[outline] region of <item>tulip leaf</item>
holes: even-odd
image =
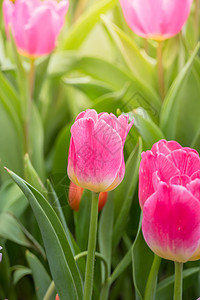
[[[129,98],[127,102],[132,102],[132,99],[136,100],[137,99],[148,107],[152,114],[157,116],[161,107],[161,103],[157,93],[151,88],[141,81],[130,72],[126,69],[124,69],[113,63],[97,57],[82,56],[76,52],[64,51],[66,52],[56,53],[52,55],[48,69],[48,75],[56,77],[64,75],[73,71],[79,71],[91,77],[96,80],[101,81],[105,85],[110,87],[114,91],[118,91],[123,88],[129,84]]]
[[[112,194],[108,194],[108,198],[106,203],[101,214],[99,225],[99,243],[100,253],[104,256],[107,261],[108,269],[109,267],[108,273],[110,274],[111,265],[112,247],[112,235],[113,229],[114,211],[114,207],[113,203]],[[102,282],[104,282],[104,276],[102,276]],[[102,272],[104,269],[104,267],[102,263]]]
[[[73,86],[83,92],[92,100],[93,100],[99,97],[103,94],[107,93],[111,91],[111,88],[107,85],[106,84],[101,82],[102,81],[95,80],[88,76],[87,77],[71,78],[66,78],[63,80],[65,84],[72,86]]]
[[[31,275],[32,273],[31,269],[28,268],[23,266],[17,265],[19,266],[16,266],[12,267],[12,270],[14,270],[13,277],[13,284],[16,285],[20,280],[21,279],[25,276],[27,275]]]
[[[155,61],[153,64],[152,61],[146,59],[141,53],[139,49],[132,39],[124,32],[107,18],[106,16],[102,16],[102,19],[106,27],[110,33],[117,46],[116,48],[120,51],[125,62],[128,68],[142,81],[144,80],[146,82],[155,88],[155,80],[156,76],[155,67]]]
[[[137,184],[138,178],[138,171],[141,157],[142,147],[142,142],[140,137],[137,146],[133,150],[126,163],[126,170],[124,178],[121,184],[115,189],[114,194],[115,217],[115,220],[113,234],[113,247],[116,247],[124,231],[127,221],[128,216]]]
[[[56,214],[46,199],[36,190],[26,182],[14,173],[8,170],[11,177],[18,185],[24,193],[29,201],[39,225],[43,239],[48,260],[52,275],[54,281],[61,300],[82,299],[82,283],[79,272],[76,265],[69,243],[67,239],[63,228]]]
[[[50,285],[52,280],[42,264],[39,260],[35,255],[28,251],[26,251],[26,258],[29,266],[32,272],[33,280],[34,280],[35,290],[37,295],[37,299],[39,300],[43,300],[44,297],[48,288]],[[51,294],[53,295],[48,299],[50,300],[54,300],[56,295],[55,292]]]
[[[75,218],[76,230],[76,235],[77,243],[82,251],[83,251],[87,250],[88,242],[89,231],[90,219],[90,215],[92,199],[92,195],[91,191],[85,189],[83,193],[81,198],[80,205],[78,212],[75,212],[74,214]]]
[[[8,182],[8,181],[1,186],[0,191],[0,211],[1,213],[5,213],[6,212],[16,216],[18,219],[27,207],[28,206],[28,202],[26,198],[17,185],[12,182]]]
[[[139,226],[138,233],[133,245],[132,252],[132,256],[133,276],[134,285],[135,287],[136,299],[141,300],[145,299],[144,298],[145,289],[147,281],[152,264],[154,256],[153,252],[151,251],[145,242],[142,234],[141,227],[141,221]],[[141,268],[142,264],[146,268]]]
[[[2,213],[0,216],[0,237],[10,240],[20,245],[30,247],[32,246],[30,242],[26,237],[23,232],[20,225],[17,221],[11,214],[7,213]]]
[[[160,282],[157,287],[156,298],[156,300],[162,299],[163,300],[170,300],[173,298],[174,280],[174,275],[168,277]],[[199,271],[199,267],[192,267],[194,268],[190,268],[183,271],[183,291],[185,290],[189,282],[189,279],[193,284],[194,280],[194,276],[196,275],[197,278]]]
[[[182,70],[174,81],[165,99],[162,110],[161,114],[160,123],[161,129],[164,133],[167,139],[173,139],[178,141],[187,146],[191,144],[194,137],[200,126],[200,121],[199,117],[200,105],[197,91],[200,91],[199,76],[194,68],[193,70],[192,67],[195,63],[195,58],[199,50],[200,42],[196,47],[192,55]]]
[[[84,41],[87,36],[100,19],[100,15],[104,13],[110,9],[116,4],[117,0],[101,0],[93,5],[90,9],[83,14],[79,18],[74,24],[68,32],[66,39],[64,41],[63,45],[63,49],[77,49]]]

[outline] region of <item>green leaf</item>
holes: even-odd
[[[61,300],[82,299],[82,284],[79,272],[76,265],[74,258],[63,228],[56,214],[45,198],[36,190],[13,172],[9,171],[11,178],[17,183],[24,193],[29,201],[39,225],[42,235],[49,264],[54,281]]]
[[[174,275],[173,275],[169,277],[168,277],[160,282],[157,287],[156,298],[156,300],[161,300],[159,299],[166,300],[170,300],[173,298],[174,280]],[[193,279],[192,279],[195,274],[198,275],[199,271],[199,267],[193,267],[195,268],[190,268],[183,271],[183,291],[186,287],[187,281],[188,280],[190,279],[193,283]]]
[[[0,191],[0,212],[3,213],[7,212],[12,214],[19,218],[27,207],[28,206],[28,202],[26,198],[17,185],[12,182],[6,182],[1,186]]]
[[[92,194],[90,190],[85,189],[83,193],[81,198],[80,205],[78,212],[74,212],[75,219],[75,223],[76,237],[77,243],[81,250],[82,251],[87,250],[88,242],[89,231],[90,219],[90,215],[92,199]]]
[[[137,146],[133,150],[127,161],[126,166],[126,170],[124,178],[121,184],[116,188],[114,192],[115,198],[114,197],[115,213],[115,221],[113,235],[113,247],[116,247],[122,235],[124,230],[127,223],[127,220],[135,191],[137,185],[138,175],[138,171],[141,157],[142,147],[142,143],[140,138]]]
[[[134,42],[129,36],[113,23],[105,16],[103,16],[102,19],[106,27],[110,33],[116,44],[116,47],[120,52],[128,68],[142,81],[144,80],[147,83],[155,88],[156,77],[155,66],[155,61],[153,64],[151,59],[147,60],[144,55],[142,54],[137,46]]]
[[[104,13],[110,9],[116,4],[117,0],[102,0],[98,2],[97,2],[81,16],[78,20],[71,28],[68,32],[67,36],[63,44],[63,49],[77,49],[84,41],[87,36],[100,19],[100,15]]]
[[[19,265],[17,266],[12,267],[12,270],[14,270],[13,277],[13,284],[16,285],[24,276],[32,274],[31,268],[30,270],[29,268]]]
[[[133,274],[133,278],[135,289],[136,295],[136,299],[141,300],[145,299],[144,298],[145,289],[147,281],[152,264],[154,256],[153,252],[151,251],[145,242],[141,231],[141,222],[140,224],[137,236],[134,243],[132,250],[132,258]],[[140,267],[143,265],[145,268]]]
[[[20,245],[24,246],[31,247],[31,243],[30,242],[26,237],[23,232],[20,225],[14,217],[10,214],[6,213],[2,213],[0,216],[0,236],[3,238],[8,239]]]
[[[194,71],[191,74],[191,69],[194,63],[196,57],[199,50],[200,44],[198,44],[195,49],[192,55],[185,66],[174,81],[165,99],[161,113],[160,123],[161,129],[165,134],[167,139],[174,139],[179,141],[188,146],[188,145],[192,143],[192,138],[196,133],[200,125],[199,120],[199,115],[200,107],[198,99],[198,94],[200,90],[199,77],[198,78]]]
[[[96,80],[100,81],[110,87],[114,91],[119,91],[129,84],[129,98],[127,102],[132,102],[132,99],[136,100],[139,99],[139,102],[146,105],[152,113],[152,114],[157,116],[161,106],[161,102],[157,93],[153,89],[149,87],[137,78],[130,72],[124,69],[113,63],[100,58],[83,56],[75,52],[65,51],[66,52],[56,53],[52,55],[51,60],[48,67],[48,74],[55,77],[64,75],[72,71],[78,71],[92,77]]]
[[[93,79],[88,76],[86,77],[66,78],[63,80],[65,84],[72,86],[73,86],[83,92],[92,100],[96,99],[97,98],[103,94],[110,92],[110,87],[100,81],[96,80]]]
[[[151,149],[152,145],[156,142],[160,140],[165,138],[164,134],[162,132],[158,126],[149,118],[147,113],[145,110],[141,109],[136,109],[134,112],[130,113],[128,113],[128,115],[134,117],[134,124],[133,126],[137,129],[143,140],[145,144],[147,149]]]
[[[34,281],[35,289],[37,296],[37,298],[38,300],[42,300],[48,288],[52,281],[49,275],[42,264],[39,260],[35,255],[28,251],[26,251],[26,258],[29,266],[32,272],[33,279]],[[54,292],[49,300],[55,300],[55,292]]]
[[[112,235],[113,229],[114,213],[114,209],[113,200],[110,196],[110,194],[108,194],[108,198],[106,203],[101,214],[99,225],[99,236],[98,234],[100,253],[105,257],[109,269],[108,272],[110,275],[111,266],[112,246]],[[103,273],[104,267],[102,263],[102,265],[102,274],[105,274]],[[104,276],[102,276],[102,282],[104,282]]]

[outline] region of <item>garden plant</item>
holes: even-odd
[[[0,28],[0,300],[200,300],[200,75],[200,0],[0,0],[1,9]]]

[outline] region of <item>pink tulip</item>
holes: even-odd
[[[123,147],[128,133],[133,124],[133,121],[128,125],[128,117],[121,115],[118,119],[115,115],[106,113],[101,113],[98,115],[96,111],[92,109],[88,109],[78,115],[74,123],[71,128],[71,137],[68,161],[68,175],[71,181],[77,185],[95,192],[104,192],[112,190],[118,186],[124,177],[125,168],[123,152]]]
[[[183,147],[175,141],[169,141],[162,140],[153,145],[152,149],[142,154],[142,158],[139,171],[139,196],[140,204],[143,210],[142,230],[145,239],[150,248],[158,255],[164,258],[179,262],[185,262],[189,260],[196,260],[200,258],[200,158],[198,153],[194,149]]]
[[[19,52],[24,55],[35,58],[39,56],[48,54],[53,51],[55,47],[57,38],[64,24],[65,20],[65,15],[68,9],[69,4],[68,0],[63,0],[59,2],[55,0],[47,0],[43,1],[37,0],[16,0],[14,3],[9,0],[4,0],[3,5],[3,11],[4,19],[7,35],[9,35],[9,26],[11,30],[17,47]]]
[[[158,40],[163,40],[171,37],[175,35],[180,32],[187,19],[189,15],[192,2],[192,0],[128,0],[120,0],[124,16],[130,28],[138,35],[142,37],[147,38]]]

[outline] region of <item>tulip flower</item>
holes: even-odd
[[[171,1],[161,0],[120,0],[121,5],[125,19],[130,28],[138,35],[142,37],[147,38],[158,40],[164,40],[169,38],[175,35],[180,32],[187,19],[189,15],[192,2],[192,0],[175,0]]]
[[[69,4],[68,0],[63,0],[59,2],[55,0],[47,0],[43,1],[37,0],[16,0],[14,3],[9,0],[3,0],[3,11],[4,19],[7,35],[9,35],[9,26],[11,30],[17,47],[19,52],[24,55],[33,58],[44,55],[48,54],[53,51],[56,45],[56,40],[64,24],[65,20],[65,16],[68,9]]]
[[[85,189],[76,185],[72,182],[70,182],[69,191],[69,204],[70,206],[73,210],[78,211],[79,209],[81,198],[84,190]],[[107,200],[108,193],[106,192],[102,192],[99,194],[98,211],[101,211],[103,208]]]
[[[60,300],[60,299],[57,293],[56,296],[55,300]]]
[[[122,115],[117,118],[114,114],[102,113],[98,114],[94,109],[88,109],[78,115],[74,123],[71,128],[71,137],[68,161],[68,175],[71,181],[77,185],[95,192],[105,192],[110,191],[117,187],[124,177],[125,169],[123,150],[124,144],[128,133],[133,123],[128,124],[128,117],[123,115]]]
[[[187,147],[183,147],[175,141],[169,141],[162,140],[153,145],[152,149],[142,154],[142,158],[139,171],[139,196],[140,204],[143,210],[143,214],[142,229],[145,240],[154,253],[164,258],[181,263],[200,259],[200,158],[198,152],[193,149]]]

